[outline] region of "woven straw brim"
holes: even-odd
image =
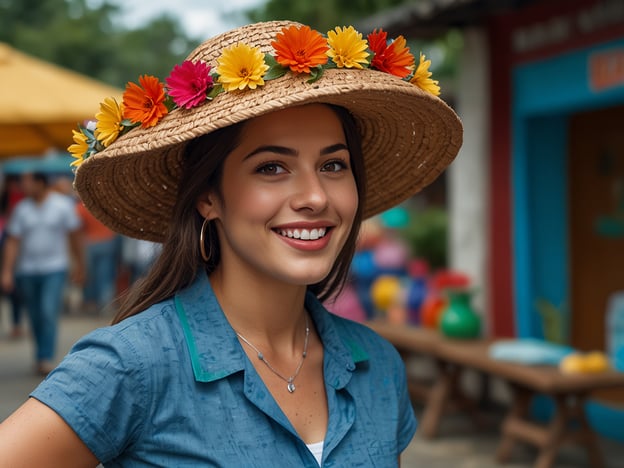
[[[164,240],[172,214],[182,170],[182,155],[187,142],[196,137],[241,121],[283,108],[313,103],[327,103],[345,107],[353,114],[361,134],[367,179],[367,193],[364,201],[364,217],[370,217],[404,201],[430,183],[453,161],[462,143],[462,126],[457,116],[443,101],[411,84],[386,73],[370,70],[328,69],[317,83],[307,83],[309,76],[289,73],[256,89],[224,93],[213,100],[191,110],[175,109],[153,128],[137,128],[121,137],[105,150],[85,160],[76,173],[75,186],[86,207],[107,226],[124,235],[159,242]],[[202,60],[214,66],[223,48],[241,41],[253,46],[260,46],[264,53],[272,51],[270,44],[280,30],[291,22],[271,22],[251,25],[226,33],[202,44],[189,56],[190,60]]]

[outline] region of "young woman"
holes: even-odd
[[[81,163],[74,183],[85,205],[104,223],[123,234],[163,243],[162,252],[148,275],[126,299],[112,325],[85,336],[16,413],[0,425],[0,466],[179,466],[395,466],[417,427],[408,396],[403,364],[393,347],[366,327],[329,314],[320,303],[336,295],[345,279],[362,219],[402,202],[435,178],[454,159],[461,143],[461,126],[453,111],[428,91],[434,86],[426,69],[419,68],[400,37],[388,45],[384,33],[376,32],[365,40],[352,28],[337,28],[325,37],[297,23],[271,22],[245,26],[205,42],[167,78],[167,93],[175,103],[173,111],[164,105],[164,91],[146,76],[141,77],[142,88],[129,84],[120,110],[109,100],[100,112],[95,135],[88,128],[75,133],[76,145],[71,149]],[[123,118],[137,125],[125,129]]]

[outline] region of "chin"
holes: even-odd
[[[301,275],[297,275],[291,274],[288,278],[284,278],[286,282],[297,285],[303,286],[307,286],[318,283],[325,279],[330,273],[331,269],[321,271],[316,274],[307,271]]]

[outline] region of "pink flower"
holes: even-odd
[[[207,94],[213,87],[213,80],[210,74],[211,67],[202,61],[194,62],[187,60],[180,65],[175,66],[166,80],[169,94],[177,106],[189,109],[194,107],[200,104],[206,100]]]

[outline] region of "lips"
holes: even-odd
[[[327,228],[323,227],[319,228],[311,228],[313,229],[301,228],[277,229],[275,230],[279,235],[290,238],[294,239],[305,240],[317,240],[325,236],[327,232]]]

